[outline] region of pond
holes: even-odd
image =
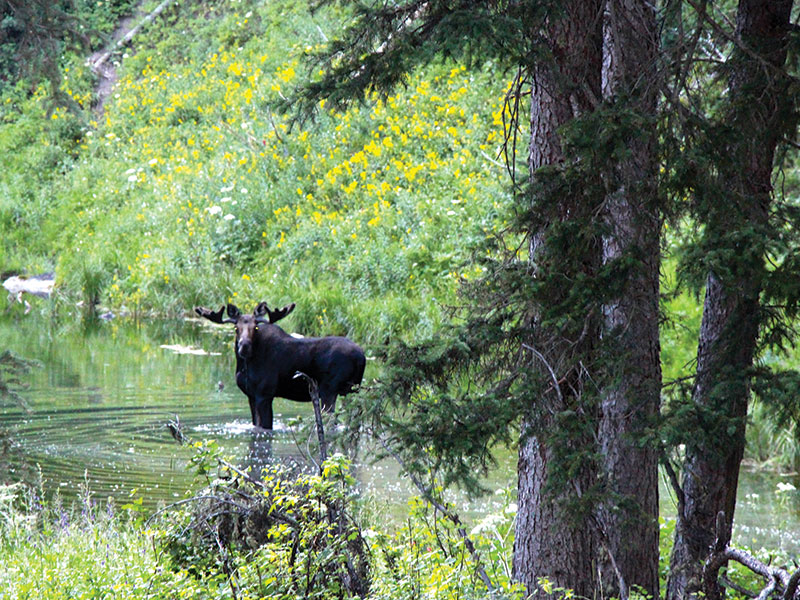
[[[0,433],[12,442],[12,452],[0,460],[18,476],[24,468],[40,470],[46,489],[70,498],[86,484],[96,497],[114,496],[120,504],[139,497],[149,506],[177,500],[196,482],[187,462],[192,450],[176,444],[165,425],[177,415],[191,439],[214,439],[239,466],[259,466],[271,462],[306,462],[306,438],[289,424],[296,418],[313,420],[312,405],[275,399],[275,431],[272,435],[253,432],[246,397],[235,387],[231,329],[198,320],[168,321],[113,320],[106,322],[58,324],[33,314],[0,317],[0,348],[42,363],[25,378],[31,386],[23,392],[24,404],[0,399]],[[745,469],[741,475],[734,541],[756,547],[761,545],[800,554],[800,492],[786,487],[789,482],[800,489],[800,481],[774,473]],[[374,497],[376,507],[390,518],[401,519],[412,487],[401,477],[396,463],[360,464],[356,472],[363,488]],[[457,493],[452,498],[467,518],[474,519],[500,507],[496,496],[471,500]],[[491,489],[514,485],[515,453],[507,450],[499,452],[499,467],[488,483]],[[662,487],[662,515],[674,517],[674,502]]]

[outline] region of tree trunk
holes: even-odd
[[[615,185],[606,202],[608,233],[604,239],[603,258],[605,263],[630,261],[620,296],[604,307],[604,341],[610,352],[608,358],[609,380],[604,387],[600,439],[609,498],[601,511],[602,534],[606,560],[601,562],[605,595],[625,598],[633,585],[655,598],[659,597],[658,561],[658,454],[654,444],[641,445],[641,440],[659,412],[661,380],[659,330],[659,273],[661,218],[658,184],[656,113],[659,90],[658,37],[654,4],[645,0],[609,0],[606,6],[604,36],[603,96],[618,109],[626,109],[634,115],[639,131],[620,130],[629,153],[612,167]]]
[[[531,406],[522,419],[518,469],[518,512],[515,535],[513,563],[514,576],[534,598],[560,597],[559,593],[539,585],[539,578],[547,579],[554,588],[570,588],[583,597],[595,597],[597,540],[591,511],[568,509],[580,503],[582,494],[597,484],[597,469],[591,460],[583,460],[566,484],[553,482],[556,471],[562,468],[556,455],[573,451],[586,452],[595,446],[594,431],[579,427],[569,435],[568,448],[556,447],[545,432],[559,430],[576,425],[559,421],[558,414],[572,408],[579,415],[585,375],[580,368],[581,362],[590,363],[600,329],[591,325],[592,315],[585,315],[587,332],[564,331],[548,332],[554,341],[550,349],[531,359],[537,369],[553,373],[553,386],[541,400],[547,409]],[[561,14],[552,17],[545,33],[552,59],[538,63],[532,70],[532,93],[529,168],[533,176],[540,167],[561,165],[566,162],[558,128],[596,108],[601,93],[600,78],[602,59],[602,0],[569,0],[561,6]],[[568,220],[587,210],[580,198],[563,198],[557,207],[538,207],[557,219]],[[534,272],[540,269],[536,259],[548,244],[546,225],[531,232],[531,261]],[[586,259],[585,268],[590,270],[598,268],[601,251],[599,247]],[[596,415],[584,415],[583,426],[596,427]]]
[[[792,0],[739,0],[735,35],[737,47],[732,55],[725,123],[732,136],[718,156],[719,197],[705,200],[707,208],[706,236],[715,243],[719,257],[708,274],[698,349],[696,377],[692,397],[698,417],[698,435],[692,443],[687,443],[682,488],[684,498],[677,524],[667,591],[667,600],[682,600],[696,595],[700,588],[702,565],[714,541],[716,513],[724,511],[726,517],[725,544],[730,540],[740,465],[745,443],[745,425],[753,364],[761,319],[760,295],[765,271],[766,234],[771,200],[774,155],[791,102],[784,73]]]

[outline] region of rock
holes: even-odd
[[[3,287],[8,291],[9,295],[22,303],[22,294],[27,293],[44,298],[48,298],[51,294],[54,286],[54,273],[47,273],[28,278],[13,276],[7,279],[3,283]]]

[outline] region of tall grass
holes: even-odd
[[[157,598],[174,597],[178,590],[185,594],[198,587],[186,573],[164,571],[152,546],[152,535],[117,513],[111,503],[97,502],[87,494],[80,506],[64,507],[58,499],[46,504],[19,485],[0,486],[0,598]]]

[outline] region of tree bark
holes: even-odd
[[[583,461],[577,472],[571,473],[567,485],[553,483],[554,471],[560,469],[557,452],[586,451],[594,446],[594,431],[577,431],[565,442],[570,448],[556,448],[545,432],[566,427],[557,414],[580,406],[586,375],[580,368],[581,362],[590,363],[600,329],[591,325],[592,315],[585,315],[587,332],[564,331],[552,332],[553,345],[542,353],[531,347],[535,367],[553,375],[552,387],[541,400],[547,409],[531,406],[522,418],[518,470],[518,512],[516,524],[513,561],[514,576],[533,598],[559,597],[554,588],[569,588],[582,597],[595,597],[596,580],[597,537],[592,511],[570,510],[597,481],[597,470],[590,460]],[[534,176],[540,167],[561,165],[570,159],[564,155],[559,127],[595,109],[601,94],[602,36],[602,0],[569,0],[561,5],[561,14],[551,17],[544,32],[552,60],[539,62],[532,70],[529,170]],[[586,210],[579,198],[563,198],[554,212],[550,206],[547,211],[553,218],[567,220]],[[541,268],[536,259],[549,244],[546,225],[531,232],[531,262],[534,273]],[[599,246],[592,255],[586,257],[586,270],[596,269],[601,255]],[[596,415],[584,415],[585,424],[596,427]],[[553,588],[540,586],[540,578],[547,579]]]
[[[727,515],[720,541],[726,546],[730,541],[740,466],[745,444],[745,426],[752,370],[761,320],[760,296],[765,271],[765,235],[761,240],[751,232],[767,231],[772,192],[772,174],[775,152],[791,102],[784,73],[792,0],[739,0],[735,37],[737,46],[732,55],[725,126],[734,133],[724,145],[717,162],[720,197],[708,201],[706,229],[710,240],[720,240],[719,258],[708,273],[698,348],[696,376],[692,397],[698,416],[698,436],[687,444],[682,486],[685,499],[677,523],[666,599],[681,600],[695,596],[701,587],[703,562],[715,540],[715,518],[721,510]]]
[[[600,439],[609,498],[604,504],[601,516],[606,560],[601,561],[605,595],[625,598],[633,585],[655,598],[659,597],[658,560],[658,454],[654,444],[641,445],[641,440],[659,412],[661,379],[659,332],[659,280],[661,217],[658,184],[656,113],[659,90],[658,37],[654,4],[645,0],[609,0],[606,6],[604,32],[603,96],[616,108],[630,110],[640,127],[637,133],[626,132],[628,154],[613,166],[615,188],[606,200],[607,235],[604,240],[603,259],[605,263],[629,261],[630,265],[619,297],[604,307],[604,339],[609,346],[609,380],[603,391]]]

